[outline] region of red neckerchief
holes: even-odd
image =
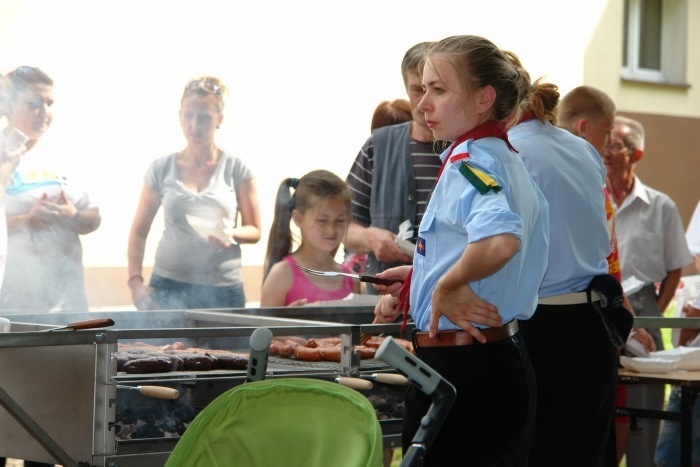
[[[438,173],[436,181],[439,180],[442,173],[448,162],[452,163],[470,157],[466,152],[453,155],[453,150],[467,140],[476,140],[488,137],[495,137],[503,140],[513,152],[517,152],[508,139],[505,122],[501,121],[491,120],[479,125],[455,140],[451,146],[449,152],[445,158]],[[401,330],[405,329],[410,305],[410,286],[413,268],[411,267],[407,276],[404,281],[399,294],[399,302],[397,306],[398,310],[403,312],[403,318]]]

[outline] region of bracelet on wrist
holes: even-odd
[[[136,279],[139,279],[143,284],[144,280],[144,279],[142,275],[140,274],[133,274],[135,275],[131,275],[127,281],[127,285],[130,286],[132,285],[132,281]]]

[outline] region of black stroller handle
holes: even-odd
[[[413,437],[411,445],[404,455],[400,467],[409,467],[422,466],[427,451],[433,442],[449,413],[456,399],[456,388],[438,373],[398,344],[389,336],[384,341],[376,352],[376,357],[390,365],[409,379],[411,383],[432,399],[432,403],[419,428]]]

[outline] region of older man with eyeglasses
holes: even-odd
[[[630,118],[616,116],[613,130],[602,155],[607,174],[607,186],[617,210],[617,236],[620,253],[622,284],[637,316],[661,316],[674,296],[684,266],[691,264],[693,259],[686,242],[681,218],[675,203],[669,196],[642,183],[635,173],[635,169],[644,155],[645,132],[641,123]],[[659,421],[641,418],[637,423],[637,430],[631,430],[627,452],[627,466],[654,465],[654,451],[659,431]],[[628,388],[628,406],[655,410],[662,410],[664,401],[664,388],[659,385],[633,385]],[[654,338],[658,350],[663,350],[663,343],[659,329],[648,329]]]

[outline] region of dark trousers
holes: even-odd
[[[464,466],[485,467],[526,466],[533,428],[536,394],[535,378],[523,340],[522,334],[518,333],[510,338],[494,343],[455,347],[417,349],[418,357],[454,385],[457,391],[457,399],[446,421],[426,455],[425,466]],[[405,453],[423,417],[432,403],[431,398],[411,385],[407,392],[403,431],[403,447]]]
[[[617,376],[617,362],[616,349],[611,343],[598,312],[587,304],[560,306],[539,306],[531,319],[521,324],[537,380],[538,394],[535,433],[530,454],[530,467],[598,467],[611,464],[610,456],[615,456],[615,451],[608,449],[614,417]]]
[[[652,418],[636,417],[630,417],[630,433],[626,461],[628,467],[644,467],[648,465],[654,465],[655,448],[660,431],[660,421]],[[655,410],[663,410],[665,394],[663,385],[655,384],[634,384],[628,386],[628,407]],[[654,285],[651,284],[628,296],[637,316],[645,316],[658,317],[663,316],[656,303],[657,296]],[[650,328],[646,330],[653,336],[657,350],[664,350],[660,328]]]

